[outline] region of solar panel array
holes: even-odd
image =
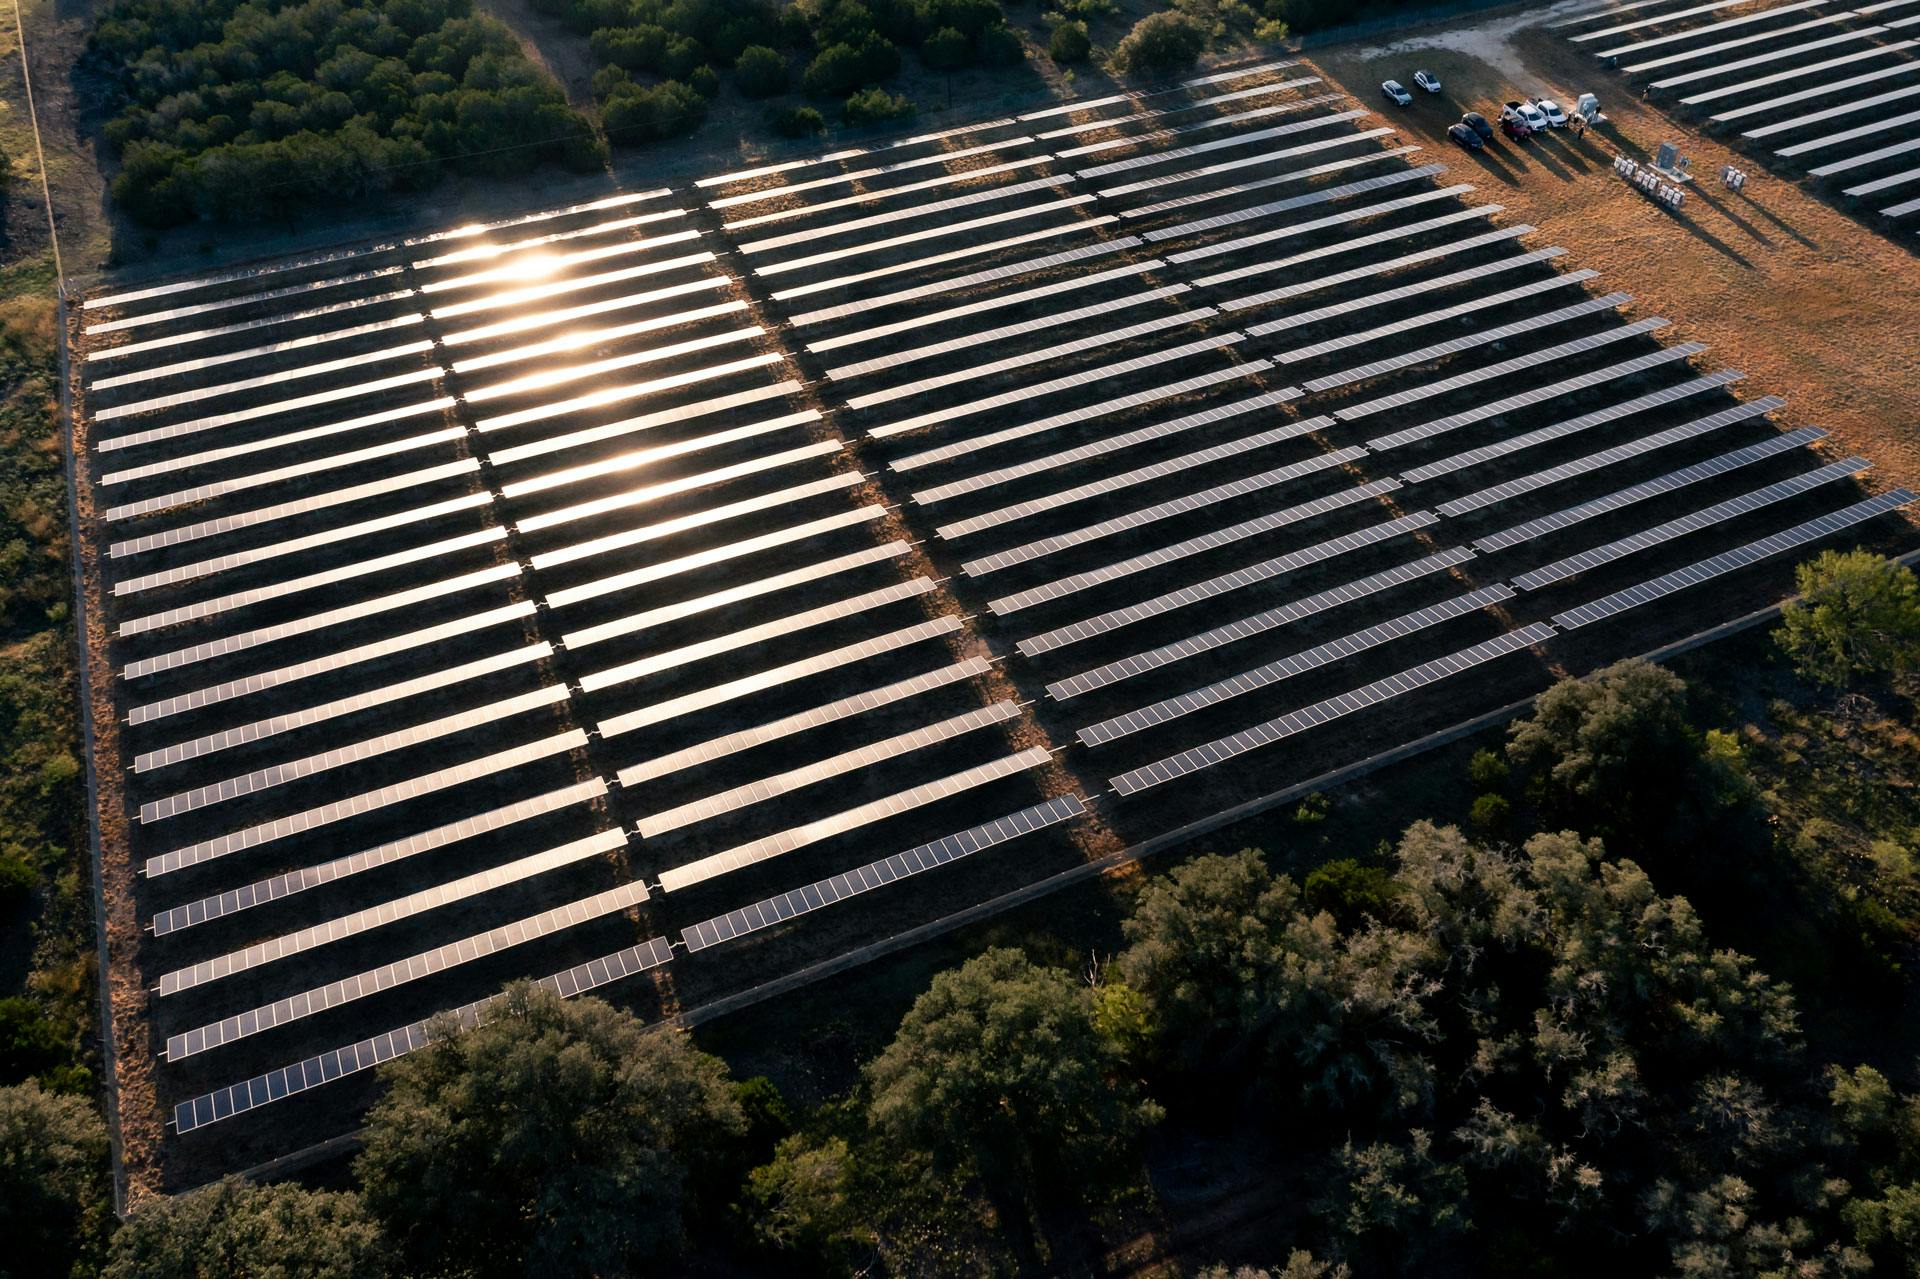
[[[1298,66],[1286,61],[516,219],[91,299],[83,315],[90,484],[124,780],[154,1034],[161,1094],[186,1134],[418,1048],[433,1011],[481,1020],[502,975],[542,976],[568,994],[651,972],[614,994],[646,1011],[723,995],[1083,861],[1097,825],[1141,839],[1538,688],[1570,607],[1855,500],[1852,460],[1822,469],[1817,430],[1775,431],[1776,399],[1735,400],[1739,373],[1711,369],[1549,243]],[[1598,556],[1553,584],[1527,573],[1648,530],[1631,556]],[[1580,653],[1640,651],[1643,628],[1586,631]],[[269,1130],[240,1124],[232,1149],[272,1146]]]
[[[1786,177],[1806,177],[1845,207],[1910,232],[1920,199],[1904,198],[1920,180],[1920,109],[1920,37],[1913,28],[1920,17],[1899,15],[1900,4],[1876,3],[1830,12],[1822,0],[1793,0],[1727,18],[1695,7],[1652,6],[1619,41],[1571,31],[1568,38],[1617,67],[1648,94],[1682,112],[1736,128],[1739,146]]]

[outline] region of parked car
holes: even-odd
[[[1539,133],[1547,131],[1551,127],[1546,116],[1540,109],[1530,102],[1521,102],[1519,106],[1520,114],[1524,122],[1532,132]]]
[[[1484,116],[1477,112],[1468,112],[1461,117],[1460,123],[1470,128],[1485,142],[1491,142],[1495,135],[1494,129]]]
[[[1414,78],[1416,85],[1431,94],[1439,94],[1442,90],[1442,85],[1439,79],[1425,70],[1415,72]]]
[[[1526,139],[1531,132],[1527,125],[1517,116],[1510,116],[1503,113],[1500,119],[1500,128],[1502,133],[1511,140],[1518,141]]]
[[[1389,79],[1381,85],[1383,93],[1389,101],[1399,106],[1410,106],[1413,100],[1411,95],[1398,81]]]
[[[1470,152],[1482,149],[1485,143],[1477,131],[1464,123],[1456,123],[1447,130],[1447,138],[1463,149]]]
[[[1568,123],[1568,117],[1559,105],[1551,99],[1538,98],[1533,100],[1532,105],[1537,109],[1552,128],[1564,128]]]

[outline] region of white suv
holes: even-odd
[[[1431,94],[1439,94],[1442,90],[1442,85],[1440,80],[1426,71],[1420,70],[1415,73],[1414,78],[1416,85]]]
[[[1531,103],[1523,101],[1517,104],[1517,112],[1525,124],[1534,132],[1544,132],[1551,127],[1549,119],[1539,107]]]
[[[1411,105],[1413,100],[1411,95],[1398,81],[1390,79],[1384,82],[1381,87],[1384,95],[1394,104],[1403,107]]]
[[[1564,128],[1568,123],[1568,117],[1559,105],[1551,99],[1537,98],[1531,103],[1552,128]]]

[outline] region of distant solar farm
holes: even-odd
[[[1299,63],[1280,62],[503,221],[91,297],[80,318],[86,529],[116,723],[101,724],[96,760],[125,785],[120,830],[144,935],[124,962],[141,975],[172,1162],[200,1177],[352,1128],[378,1063],[419,1047],[436,1012],[475,1020],[509,977],[607,996],[654,1018],[740,991],[1494,709],[1577,673],[1778,601],[1798,560],[1827,544],[1912,545],[1908,491],[1863,488],[1869,459],[1824,454],[1818,428],[1776,429],[1775,400],[1575,262]]]
[[[1598,10],[1558,24],[1571,42],[1601,58],[1670,109],[1730,135],[1729,139],[1781,174],[1808,177],[1830,189],[1840,202],[1859,213],[1887,220],[1899,231],[1920,226],[1920,0],[1880,0],[1854,9],[1824,0],[1793,0],[1753,10],[1750,0],[1644,0]],[[1737,17],[1722,12],[1738,6]]]

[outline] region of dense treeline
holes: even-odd
[[[543,161],[590,169],[601,161],[602,143],[549,77],[527,59],[508,27],[473,10],[469,0],[312,0],[288,5],[259,0],[116,0],[103,7],[90,43],[92,63],[112,76],[121,100],[105,134],[122,161],[111,190],[123,209],[143,223],[160,227],[199,218],[249,220],[348,204],[375,191],[428,188],[447,171],[506,177]]]

